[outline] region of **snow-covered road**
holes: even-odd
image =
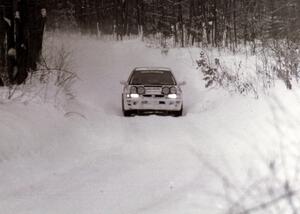
[[[278,137],[277,130],[274,126],[273,114],[267,101],[237,96],[230,96],[222,90],[205,90],[200,75],[195,68],[187,49],[172,49],[167,56],[161,55],[160,50],[146,47],[144,43],[137,40],[117,42],[109,41],[105,42],[89,38],[70,39],[74,52],[74,70],[81,78],[75,85],[76,102],[70,103],[68,111],[80,113],[64,117],[64,114],[48,104],[31,104],[27,105],[11,103],[0,106],[1,115],[0,186],[0,213],[11,214],[72,214],[143,214],[176,214],[221,213],[225,207],[223,200],[218,197],[222,192],[221,178],[216,175],[214,168],[224,172],[236,182],[246,176],[247,167],[259,163],[257,151],[263,152],[260,141],[268,148]],[[152,115],[123,118],[121,112],[121,89],[120,80],[127,79],[129,73],[135,66],[170,66],[179,80],[185,80],[187,84],[184,89],[185,111],[184,116],[179,118]]]

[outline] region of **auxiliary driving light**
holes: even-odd
[[[162,89],[162,93],[165,95],[169,94],[170,93],[170,89],[167,87],[163,87]]]
[[[131,87],[130,88],[130,94],[137,94],[137,87],[133,86]]]
[[[176,86],[175,88],[174,86],[170,88],[170,94],[176,94],[177,92]]]
[[[137,93],[141,95],[145,94],[145,88],[143,86],[139,86],[137,89]]]

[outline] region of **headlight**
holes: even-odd
[[[145,88],[143,86],[139,86],[137,89],[137,93],[141,95],[144,94],[145,94]]]
[[[177,91],[176,86],[175,88],[174,86],[170,88],[170,94],[177,94]]]
[[[167,87],[163,87],[162,89],[162,93],[165,95],[169,94],[170,93],[170,89]]]
[[[130,94],[130,97],[133,98],[139,98],[139,94]]]
[[[131,87],[130,88],[130,94],[137,94],[137,87],[133,86]]]
[[[170,94],[169,93],[168,98],[172,99],[176,99],[177,97],[177,95],[175,94]]]

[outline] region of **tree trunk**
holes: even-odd
[[[45,20],[45,13],[44,8],[40,1],[34,0],[12,0],[14,1],[5,0],[4,4],[0,8],[0,59],[0,66],[1,74],[7,74],[8,80],[7,84],[21,84],[26,80],[29,70],[35,70],[42,50],[43,35]]]

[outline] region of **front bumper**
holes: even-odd
[[[148,97],[140,96],[137,98],[133,98],[127,97],[124,93],[123,96],[123,104],[124,110],[139,110],[160,111],[177,111],[181,110],[183,105],[183,101],[181,96],[176,97],[178,98],[158,97]]]

